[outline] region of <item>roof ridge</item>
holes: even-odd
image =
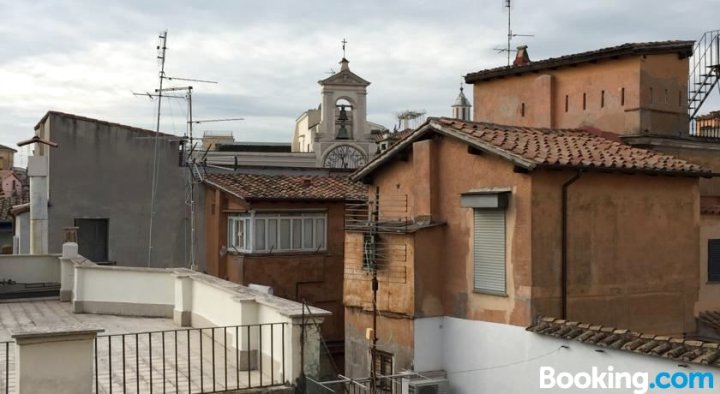
[[[667,40],[661,41],[626,43],[614,46],[553,57],[531,62],[523,65],[502,66],[469,73],[465,75],[465,82],[470,84],[507,75],[516,74],[554,67],[566,66],[620,56],[677,52],[686,57],[692,56],[694,41],[688,40]]]

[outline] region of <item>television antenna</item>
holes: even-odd
[[[507,8],[508,15],[507,28],[507,44],[506,48],[492,48],[499,53],[507,52],[507,65],[510,66],[511,62],[511,53],[516,51],[511,49],[511,42],[514,37],[534,37],[534,34],[516,34],[512,32],[511,23],[511,9],[512,7],[511,0],[503,0],[504,8]]]
[[[160,133],[162,97],[182,99],[186,99],[188,106],[188,117],[186,134],[184,138],[190,145],[189,154],[183,156],[184,166],[189,168],[188,185],[189,195],[186,202],[190,208],[190,225],[191,229],[190,248],[190,257],[189,261],[191,269],[198,269],[195,260],[195,189],[196,177],[202,182],[202,177],[193,156],[193,151],[195,147],[192,126],[205,121],[193,121],[192,116],[192,86],[185,86],[164,88],[162,83],[166,80],[217,84],[217,81],[175,77],[165,75],[165,67],[167,44],[167,29],[159,35],[158,53],[157,58],[160,64],[159,87],[153,92],[137,93],[133,92],[134,95],[146,96],[153,100],[157,96],[157,113],[153,160],[153,167],[149,223],[147,265],[151,267],[153,242],[153,223],[155,211],[155,203],[157,191],[157,183],[159,175],[158,150],[158,142]],[[181,96],[163,93],[168,92],[177,92],[186,91],[185,95]],[[240,118],[232,118],[236,120]]]

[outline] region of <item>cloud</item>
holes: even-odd
[[[169,29],[166,75],[219,81],[215,84],[173,81],[164,86],[193,86],[195,119],[245,117],[243,122],[203,124],[198,131],[206,127],[236,131],[238,138],[257,141],[288,141],[297,116],[320,102],[318,81],[339,68],[341,38],[348,38],[347,54],[352,70],[372,83],[368,91],[368,119],[391,128],[396,122],[393,114],[408,109],[423,109],[433,115],[449,115],[462,74],[504,64],[505,57],[492,49],[505,46],[507,17],[501,1],[448,0],[443,2],[402,0],[390,2],[373,0],[359,2],[295,1],[148,1],[99,2],[86,0],[18,2],[0,0],[3,22],[0,26],[0,79],[3,91],[0,107],[0,144],[10,145],[30,135],[35,124],[49,108],[154,130],[156,103],[131,92],[152,92],[159,82],[156,49],[158,31]],[[531,59],[540,59],[634,41],[699,38],[702,32],[716,27],[713,12],[697,12],[712,9],[714,1],[680,2],[641,0],[534,1],[516,0],[512,8],[513,32],[535,37],[516,37],[513,44],[528,43]],[[167,99],[163,109],[163,130],[184,133],[186,108],[180,100]]]

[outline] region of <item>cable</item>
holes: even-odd
[[[567,349],[567,346],[563,345],[547,353],[542,354],[525,360],[504,364],[494,366],[472,369],[458,371],[452,372],[447,372],[448,375],[453,375],[467,373],[482,371],[505,368],[516,365],[524,364],[533,361],[549,356],[563,349]]]

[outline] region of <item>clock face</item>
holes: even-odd
[[[336,168],[353,169],[363,166],[366,162],[365,155],[357,149],[348,145],[341,145],[334,148],[327,154],[323,163],[324,167]]]

